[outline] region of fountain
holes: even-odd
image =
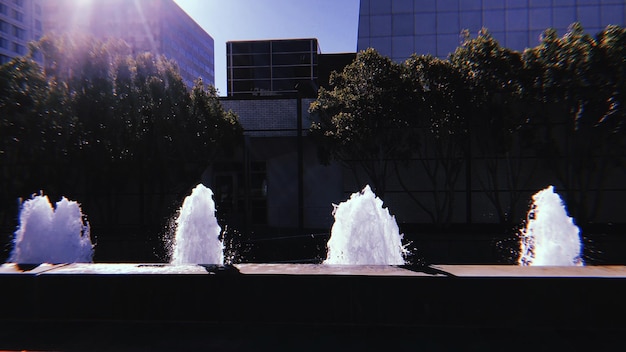
[[[217,222],[215,214],[215,204],[213,200],[213,194],[212,190],[199,183],[193,190],[191,194],[185,198],[176,221],[176,229],[172,253],[172,264],[224,264],[224,245],[220,238],[221,228]]]
[[[383,207],[383,201],[377,197],[367,184],[362,191],[352,194],[349,200],[334,206],[333,214],[335,218],[331,231],[331,237],[327,243],[328,253],[324,264],[377,265],[401,265],[405,264],[406,249],[401,242],[403,236],[399,233],[399,229],[394,217],[390,215],[388,209]]]
[[[83,221],[83,215],[79,204],[64,197],[53,207],[47,196],[42,194],[27,200],[21,205],[18,228],[14,235],[13,248],[8,262],[34,264],[55,263],[92,262],[93,248],[90,237],[90,228],[88,222]]]
[[[520,231],[521,239],[520,243],[521,251],[518,263],[523,266],[583,266],[581,255],[581,242],[579,234],[579,229],[574,223],[572,218],[568,216],[563,202],[558,194],[554,192],[554,187],[550,186],[532,196],[533,202],[528,213],[525,228]]]
[[[224,247],[216,217],[212,190],[199,184],[184,201],[179,213],[171,264],[105,263],[42,265],[32,269],[11,264],[0,266],[0,287],[0,301],[15,303],[5,305],[0,323],[2,343],[10,348],[58,350],[69,348],[58,341],[72,341],[72,347],[94,347],[94,331],[97,343],[112,349],[159,346],[170,349],[179,347],[180,341],[196,339],[197,347],[216,341],[241,346],[242,336],[250,342],[250,349],[259,349],[257,341],[276,345],[266,337],[277,331],[292,336],[290,349],[301,349],[300,341],[318,341],[325,332],[334,337],[349,336],[343,342],[347,348],[354,347],[354,335],[365,346],[385,346],[401,337],[407,346],[414,346],[416,332],[431,345],[457,351],[474,338],[506,334],[502,340],[514,340],[524,328],[532,333],[545,332],[541,337],[551,342],[553,329],[571,330],[572,340],[587,328],[602,340],[596,332],[613,331],[607,336],[620,343],[618,332],[625,329],[623,297],[626,293],[626,267],[597,267],[589,266],[543,267],[496,265],[433,264],[423,268],[403,266],[407,252],[395,220],[368,186],[334,208],[335,221],[328,244],[328,256],[324,264],[251,263],[237,264],[224,271]],[[544,264],[555,257],[581,265],[573,223],[565,212],[559,197],[550,187],[535,195],[525,234],[524,265]],[[15,259],[38,243],[49,249],[61,246],[51,240],[62,222],[79,229],[83,246],[87,243],[89,227],[71,220],[83,219],[76,203],[62,199],[53,212],[46,197],[41,196],[24,203],[20,216],[21,225],[16,235]],[[511,299],[511,291],[521,298],[532,314],[511,314],[519,305],[519,300]],[[31,233],[44,233],[39,240],[25,239]],[[49,340],[43,343],[32,337],[32,332]],[[470,331],[456,339],[450,339],[451,331],[456,337],[462,330]],[[76,261],[72,259],[53,259],[54,263]],[[80,345],[75,343],[76,336],[86,336]],[[62,246],[73,249],[78,245],[67,242]],[[371,341],[372,330],[380,340]],[[131,343],[110,336],[130,338]],[[554,346],[562,346],[560,334]]]

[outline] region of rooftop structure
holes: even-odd
[[[297,93],[296,85],[303,84],[310,85],[311,82],[316,82],[318,77],[318,54],[320,53],[317,38],[300,39],[262,40],[256,41],[227,41],[227,68],[228,96],[283,95]]]

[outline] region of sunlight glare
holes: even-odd
[[[90,7],[93,3],[94,0],[76,0],[75,4],[76,4],[77,7],[82,8]]]

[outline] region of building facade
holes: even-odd
[[[28,53],[28,42],[39,39],[43,35],[42,14],[42,9],[40,1],[36,0],[0,0],[0,64],[3,64],[18,56],[22,56]]]
[[[227,49],[227,96],[250,96],[294,94],[298,92],[297,85],[308,85],[312,82],[316,82],[318,77],[318,54],[320,53],[317,39],[310,38],[304,39],[267,40],[251,41],[230,41],[226,43]]]
[[[360,0],[360,10],[357,49],[362,50],[372,47],[382,54],[401,62],[413,54],[430,54],[444,59],[461,43],[463,30],[468,30],[471,36],[475,36],[481,28],[486,28],[502,46],[519,51],[538,45],[541,33],[548,28],[555,28],[560,36],[565,34],[570,24],[579,21],[587,32],[594,35],[609,24],[624,25],[626,16],[626,2],[622,0]]]
[[[41,2],[44,11],[43,24],[44,32],[61,33],[75,32],[88,33],[100,38],[116,37],[125,40],[131,47],[134,53],[149,52],[163,55],[177,62],[181,75],[188,87],[193,85],[194,80],[201,78],[205,84],[215,85],[214,60],[214,39],[207,33],[172,0],[130,1],[123,0],[91,1],[55,0]]]
[[[234,162],[230,160],[212,165],[205,181],[214,190],[218,212],[232,228],[257,228],[261,227],[289,229],[326,229],[331,227],[334,220],[332,215],[333,205],[343,200],[343,178],[341,169],[337,164],[327,165],[320,164],[317,155],[317,147],[307,134],[312,121],[308,108],[313,99],[290,96],[259,96],[255,97],[227,97],[220,100],[224,108],[236,112],[244,131],[245,144],[241,160]]]

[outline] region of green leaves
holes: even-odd
[[[626,74],[626,29],[616,26],[608,26],[594,38],[585,32],[580,23],[574,23],[561,38],[554,29],[546,29],[539,45],[522,53],[502,47],[485,28],[473,39],[466,34],[465,40],[447,60],[415,55],[402,64],[395,63],[371,49],[358,53],[356,60],[342,71],[331,75],[331,90],[320,89],[317,99],[309,109],[317,118],[310,130],[317,139],[323,161],[337,160],[364,170],[370,181],[382,187],[388,162],[407,162],[413,158],[432,161],[423,162],[423,172],[429,175],[436,192],[443,188],[452,192],[454,180],[471,147],[472,155],[484,158],[489,177],[479,181],[496,207],[501,219],[510,218],[519,195],[510,194],[507,206],[503,204],[501,189],[515,193],[528,187],[529,182],[519,175],[533,176],[536,165],[523,159],[534,153],[537,160],[549,160],[547,167],[553,170],[553,177],[571,191],[572,207],[578,206],[580,218],[587,218],[585,207],[596,207],[585,203],[585,191],[603,189],[605,180],[625,160]]]
[[[320,89],[317,101],[311,105],[310,111],[320,117],[319,122],[315,123],[313,127],[314,134],[320,137],[336,139],[337,145],[343,145],[343,149],[334,149],[330,152],[333,157],[339,157],[364,153],[369,156],[378,155],[380,148],[386,154],[395,147],[393,132],[406,126],[407,105],[402,103],[404,87],[398,84],[401,79],[401,66],[382,56],[371,48],[358,54],[355,62],[348,66],[340,73],[335,73],[332,77],[333,87],[331,91]],[[354,150],[347,150],[353,146]]]
[[[214,87],[206,87],[200,82],[189,92],[180,76],[176,62],[144,52],[132,58],[128,44],[118,40],[101,41],[89,36],[48,36],[31,45],[33,52],[27,57],[15,59],[0,68],[0,168],[2,179],[2,200],[8,202],[37,190],[59,190],[64,195],[74,192],[97,193],[116,184],[142,185],[145,175],[160,175],[149,182],[163,188],[153,191],[160,194],[169,192],[174,183],[197,179],[212,159],[241,141],[242,131],[235,113],[223,111]],[[32,59],[36,54],[42,57],[43,68]],[[32,169],[36,164],[38,171],[25,173],[26,167]],[[77,179],[88,180],[76,185]]]
[[[42,131],[52,128],[59,129],[58,135],[72,136],[65,141],[70,145],[45,147],[55,150],[61,149],[68,150],[73,157],[111,162],[141,158],[151,160],[185,160],[205,163],[222,142],[229,143],[240,136],[242,131],[234,114],[223,111],[213,87],[207,88],[200,82],[194,89],[193,96],[203,95],[202,108],[197,107],[180,76],[175,62],[145,52],[131,58],[129,46],[118,40],[101,41],[85,36],[65,37],[45,37],[31,47],[45,59],[43,68],[29,58],[20,58],[1,68],[0,87],[3,93],[0,104],[5,126],[14,125],[25,119],[31,119],[29,130]],[[27,141],[33,145],[40,143],[37,139]],[[225,127],[229,132],[218,131]],[[52,126],[45,129],[43,124]],[[19,119],[12,122],[7,119]]]
[[[196,151],[202,151],[208,155],[213,155],[217,151],[228,151],[239,144],[243,135],[243,128],[239,123],[236,114],[231,111],[225,111],[222,106],[217,95],[216,89],[211,86],[206,89],[201,79],[196,82],[191,94],[190,107],[191,114],[195,118],[189,122],[193,129],[198,132],[194,135],[189,137],[196,141]]]
[[[310,105],[310,112],[319,118],[311,127],[311,133],[319,143],[321,160],[325,162],[332,160],[345,161],[349,163],[361,163],[378,194],[382,195],[387,171],[387,161],[407,153],[410,146],[400,143],[402,131],[407,131],[410,112],[407,87],[401,84],[403,71],[402,66],[381,55],[373,49],[368,49],[357,54],[356,59],[341,72],[331,74],[332,90],[320,89],[317,100]]]

